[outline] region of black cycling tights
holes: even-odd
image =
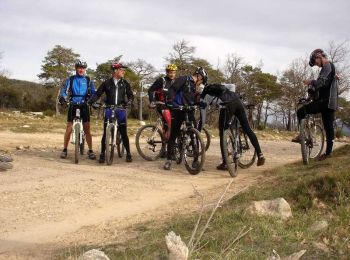
[[[223,162],[225,163],[223,153],[224,155],[223,142],[223,135],[225,130],[229,128],[229,124],[232,120],[233,116],[236,116],[239,121],[242,128],[245,133],[246,133],[255,149],[256,152],[259,156],[261,153],[261,149],[257,138],[255,134],[250,127],[245,111],[244,106],[240,100],[237,100],[226,105],[226,108],[224,108],[220,109],[219,120],[220,145],[220,146],[222,157]]]
[[[326,151],[326,155],[330,155],[332,153],[334,136],[335,136],[334,131],[333,122],[334,124],[334,117],[335,111],[328,108],[328,101],[314,101],[298,109],[297,114],[297,115],[299,123],[301,119],[304,119],[307,114],[317,114],[321,112],[323,125],[326,133],[327,144]]]
[[[122,124],[118,126],[119,133],[120,132],[123,143],[124,146],[127,153],[128,154],[130,154],[130,150],[129,139],[127,133],[127,126],[126,124]],[[105,119],[104,123],[104,127],[103,134],[101,142],[101,154],[105,154],[105,150],[106,146],[105,147],[106,130],[107,122]]]

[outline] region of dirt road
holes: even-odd
[[[132,141],[134,163],[128,164],[121,159],[111,166],[102,166],[93,161],[83,158],[78,166],[73,163],[72,152],[68,160],[58,159],[62,136],[54,134],[14,134],[10,132],[0,132],[0,147],[12,150],[15,161],[13,170],[0,173],[0,258],[26,259],[31,258],[48,258],[55,249],[74,245],[107,243],[130,236],[125,228],[138,223],[166,217],[193,208],[197,203],[193,195],[193,185],[209,197],[215,197],[221,188],[231,180],[227,172],[219,172],[214,169],[220,160],[218,141],[214,140],[207,154],[205,171],[196,176],[190,176],[183,165],[176,165],[170,173],[162,170],[163,161],[147,162],[139,157]],[[247,170],[241,170],[230,191],[232,193],[248,185],[254,185],[264,179],[264,171],[300,159],[299,146],[288,142],[262,141],[262,148],[267,158],[267,165],[259,168],[254,166]],[[29,150],[16,151],[16,145],[30,146]],[[95,145],[99,138],[95,137]],[[98,151],[99,145],[94,149]]]

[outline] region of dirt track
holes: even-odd
[[[197,201],[193,196],[193,186],[205,193],[208,198],[214,198],[231,179],[227,172],[219,172],[214,169],[220,159],[217,139],[208,151],[205,166],[205,171],[196,176],[190,176],[183,165],[176,165],[170,173],[162,170],[163,161],[146,162],[138,156],[132,140],[134,162],[130,164],[120,160],[110,167],[98,165],[96,161],[90,161],[84,158],[79,165],[73,164],[72,153],[67,161],[58,158],[62,136],[54,134],[14,134],[10,132],[0,132],[0,147],[8,149],[13,152],[15,161],[13,170],[0,173],[0,258],[8,259],[48,258],[54,250],[65,247],[84,244],[98,244],[109,243],[133,235],[128,233],[126,227],[145,221],[165,218],[176,213],[183,213],[194,209]],[[263,171],[300,159],[299,146],[288,142],[262,141],[262,148],[267,158],[266,166],[258,168],[254,166],[247,170],[241,170],[230,191],[232,194],[243,187],[256,184],[264,179]],[[15,147],[19,144],[32,147],[27,151],[16,151]],[[99,137],[94,137],[97,152],[99,147]]]

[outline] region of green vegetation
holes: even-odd
[[[258,187],[253,187],[227,202],[218,210],[201,242],[200,249],[190,259],[264,259],[272,254],[273,248],[282,257],[304,249],[308,250],[302,259],[346,259],[350,254],[350,146],[348,145],[335,151],[333,158],[322,162],[313,162],[307,166],[297,163],[285,166],[266,173],[267,181]],[[175,216],[160,227],[151,222],[132,228],[129,233],[136,233],[135,238],[122,243],[106,246],[102,249],[113,259],[167,259],[167,253],[164,236],[171,230],[180,235],[184,241],[188,242],[198,216]],[[259,217],[248,214],[245,210],[251,201],[258,200],[272,199],[283,196],[290,204],[293,212],[293,218],[284,221],[269,217]],[[249,233],[231,246],[228,250],[224,250],[244,227],[252,229]],[[330,225],[325,229],[314,232],[310,228],[313,223],[323,220],[327,221]],[[77,252],[87,250],[91,247],[82,247]]]

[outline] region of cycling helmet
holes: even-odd
[[[178,69],[176,64],[168,64],[166,67],[166,71],[177,71]]]
[[[206,84],[208,80],[208,75],[206,71],[201,67],[197,67],[194,73],[194,75],[201,75],[203,79],[203,83]]]
[[[112,70],[116,70],[122,68],[126,69],[127,68],[129,67],[122,65],[124,64],[118,63],[112,63],[111,68]]]
[[[315,64],[315,62],[316,58],[321,56],[325,57],[327,56],[325,52],[321,49],[315,49],[310,55],[309,64],[312,68]]]
[[[75,63],[75,68],[85,68],[83,69],[87,68],[87,63],[83,61],[79,60],[78,59]]]

